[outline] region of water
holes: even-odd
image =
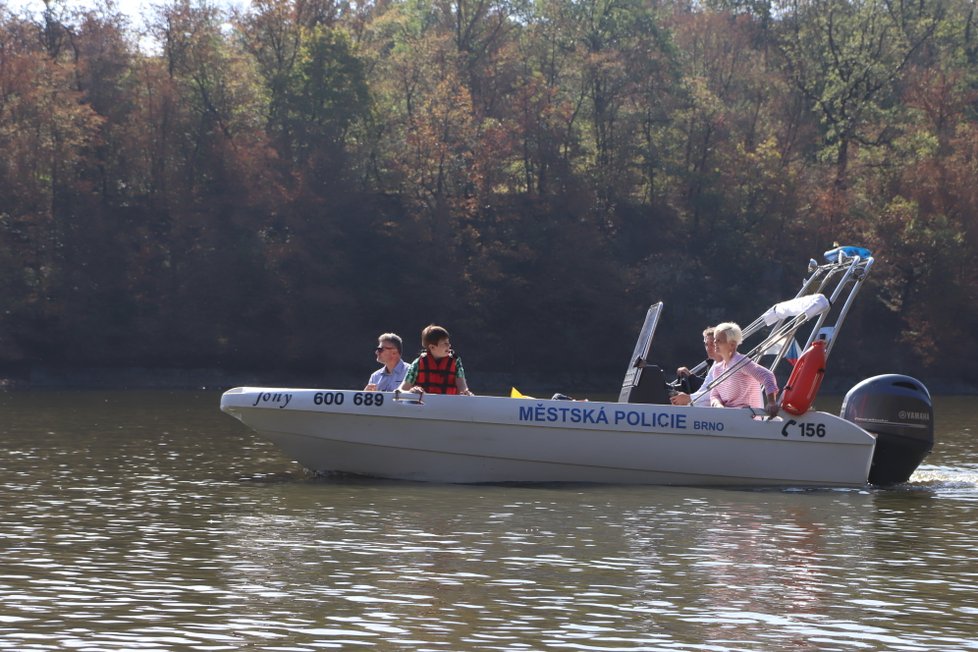
[[[971,398],[943,398],[936,404],[939,444],[909,484],[893,490],[744,491],[657,487],[545,487],[443,486],[375,481],[327,481],[310,476],[217,408],[219,396],[211,392],[0,392],[0,649],[29,650],[572,650],[978,650],[978,456],[971,434],[977,411]]]

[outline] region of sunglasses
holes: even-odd
[[[396,347],[386,347],[380,346],[375,348],[375,353],[379,353],[384,350],[396,350]]]

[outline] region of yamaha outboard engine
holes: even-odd
[[[843,402],[841,416],[875,435],[877,439],[868,481],[876,485],[886,485],[905,482],[934,447],[933,408],[930,394],[924,385],[914,378],[904,375],[888,374],[873,377],[860,382],[847,393]]]

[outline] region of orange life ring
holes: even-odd
[[[825,374],[826,355],[825,350],[826,344],[825,340],[816,340],[798,359],[790,375],[781,399],[781,408],[794,415],[802,415],[811,408]]]

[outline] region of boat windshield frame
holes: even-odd
[[[773,372],[788,351],[788,344],[802,332],[808,332],[801,350],[806,351],[816,339],[825,340],[826,361],[832,352],[837,337],[854,301],[874,264],[874,259],[869,251],[856,247],[841,247],[826,253],[827,263],[819,264],[813,259],[809,261],[808,274],[798,292],[791,298],[775,304],[742,330],[744,341],[755,335],[766,333],[760,342],[744,353],[744,358],[708,385],[706,389],[711,389],[733,374],[749,360],[759,363],[769,350],[777,350],[771,363],[763,365]],[[663,308],[661,301],[649,309],[622,387],[637,385],[651,346],[651,341]],[[784,315],[772,323],[767,321],[772,310],[780,305],[799,298],[824,294],[828,305],[820,304],[817,309]],[[698,374],[705,370],[710,361],[705,360],[691,369],[691,373]]]

